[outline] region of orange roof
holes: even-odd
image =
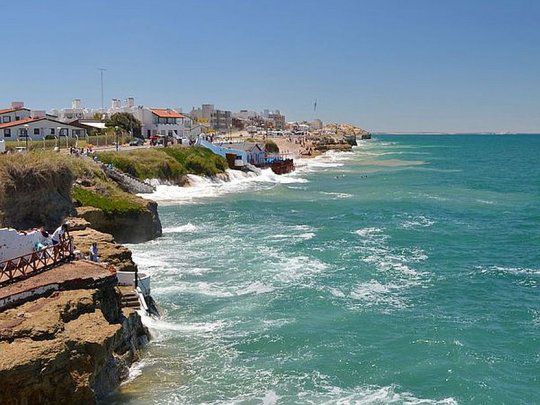
[[[0,129],[2,128],[6,128],[15,126],[22,125],[27,123],[44,119],[44,117],[40,117],[42,118],[28,118],[22,119],[0,124]]]
[[[9,109],[4,109],[0,110],[0,114],[3,114],[15,112],[21,110],[28,110],[25,108],[7,108]]]
[[[186,118],[183,115],[173,110],[169,109],[162,109],[152,108],[151,110],[153,114],[154,114],[161,118]]]
[[[44,117],[28,118],[22,119],[0,124],[0,129],[12,127],[27,124],[33,122],[44,120],[45,120],[59,124],[60,124],[66,127],[75,127],[84,129],[84,127],[80,125],[71,123],[67,123],[59,121],[52,119],[46,116]]]

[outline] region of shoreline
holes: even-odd
[[[106,371],[98,367],[94,372],[88,374],[88,380],[82,383],[85,388],[80,388],[85,400],[94,401],[91,396],[96,395],[96,399],[102,399],[111,394],[117,392],[118,388],[130,380],[130,376],[136,368],[140,372],[141,365],[140,361],[144,355],[144,347],[151,338],[152,323],[135,311],[128,309],[122,309],[124,318],[104,316],[120,325],[118,329],[114,329],[113,335],[121,334],[122,338],[111,337],[104,325],[103,341],[96,342],[103,352],[109,354],[104,357],[92,357],[87,360],[91,363],[116,364],[113,368],[107,366]],[[96,218],[88,215],[88,210],[83,210],[81,206],[77,211],[78,218],[69,218],[73,225],[72,233],[76,240],[77,246],[83,251],[94,241],[99,241],[102,259],[113,264],[121,269],[127,269],[131,271],[137,267],[137,263],[132,259],[132,252],[125,242],[117,242],[114,237],[101,231],[102,224],[95,229],[95,224],[104,220],[103,216],[96,222]],[[197,192],[211,184],[229,188],[225,193],[221,190],[214,194],[205,197],[218,197],[228,193],[235,193],[247,190],[251,183],[269,182],[269,184],[303,182],[308,181],[298,176],[303,172],[293,172],[287,175],[275,175],[268,169],[258,174],[248,175],[229,170],[226,175],[219,175],[212,178],[192,175],[196,180],[205,184],[185,186],[163,186],[185,191],[189,190]],[[74,305],[79,306],[88,299],[85,295],[81,295],[77,289],[72,292],[64,291],[30,299],[26,304],[17,305],[11,310],[5,311],[0,313],[9,319],[22,310],[25,314],[29,314],[29,308],[39,302],[45,308],[53,304],[57,297],[71,299]],[[13,389],[13,396],[21,395],[21,397],[31,398],[35,390],[43,389],[46,396],[51,398],[63,395],[63,390],[69,390],[71,382],[55,387],[43,388],[44,380],[36,380],[26,387],[26,391],[17,394]],[[0,322],[4,334],[0,341],[7,339],[6,336],[20,336],[13,341],[20,339],[21,345],[27,339],[33,340],[33,335],[26,335],[22,332],[15,332],[16,326],[9,326],[4,322]],[[157,210],[157,203],[154,203],[153,216],[159,223],[159,233],[154,233],[152,237],[135,240],[135,244],[157,239],[161,234],[161,224]],[[86,310],[94,314],[101,313],[104,307],[99,302],[93,299],[95,305]],[[19,361],[29,361],[25,367],[32,367],[44,359],[44,355],[38,354],[36,358]],[[11,373],[6,374],[10,364],[4,364],[0,370],[0,380],[5,377],[14,378]],[[106,294],[110,297],[117,296],[110,291],[114,287],[110,286],[105,289],[97,288],[95,294]],[[57,371],[67,366],[60,366],[59,358],[51,358],[48,363]],[[85,310],[72,316],[83,325],[87,316]],[[72,330],[71,326],[72,320],[67,319],[61,322],[60,330]],[[109,308],[122,308],[119,298],[111,299]],[[93,341],[90,335],[82,335],[76,339],[82,342],[88,342]],[[47,340],[36,340],[37,346],[45,350]],[[301,157],[303,161],[310,161],[326,154],[322,152],[319,156]],[[107,384],[99,375],[114,375]],[[29,317],[29,321],[33,328],[37,327],[36,318]],[[79,357],[71,355],[65,359],[68,363],[75,361]],[[126,353],[130,354],[121,361],[113,360]],[[154,199],[154,194],[143,195],[145,200]],[[140,213],[129,221],[136,223]],[[200,199],[206,196],[194,195],[193,199]],[[137,336],[136,343],[130,336]],[[80,367],[89,367],[83,362]],[[239,184],[247,188],[236,188]],[[160,205],[165,203],[157,199]],[[61,316],[61,311],[54,309]],[[56,336],[54,331],[49,336]],[[132,226],[125,223],[123,227]],[[118,350],[119,356],[113,354]],[[87,333],[80,329],[79,333]],[[126,352],[128,346],[132,348]],[[93,322],[98,322],[96,317]],[[127,242],[128,246],[133,243]]]

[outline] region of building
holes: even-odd
[[[310,130],[322,130],[323,128],[323,122],[319,119],[314,119],[310,124]]]
[[[217,131],[225,131],[229,130],[232,126],[232,120],[233,116],[232,111],[215,109],[213,104],[204,104],[198,109],[193,108],[190,114],[192,118],[198,121],[205,122],[210,124],[211,128]]]
[[[227,159],[230,167],[241,167],[247,164],[258,165],[263,165],[266,161],[266,153],[263,146],[252,142],[236,143],[211,143],[199,137],[195,145],[204,147],[210,150],[214,153]],[[232,163],[228,158],[232,157]]]
[[[10,123],[11,122],[16,121],[30,117],[30,109],[24,107],[24,102],[11,102],[11,108],[4,109],[0,110],[0,124]]]
[[[2,122],[0,125],[0,140],[16,140],[21,139],[38,140],[42,140],[48,137],[54,138],[63,137],[73,137],[78,138],[86,136],[85,128],[53,119],[46,115],[44,111],[30,111],[27,118],[21,118],[8,122]]]
[[[259,115],[257,112],[248,110],[240,110],[239,112],[233,113],[233,118],[241,119],[242,120],[252,120],[258,117]]]
[[[213,129],[217,131],[225,131],[229,130],[232,126],[232,115],[231,111],[221,110],[214,110],[211,115],[210,124]]]
[[[111,107],[108,111],[108,116],[122,112],[132,114],[141,124],[141,133],[143,137],[158,136],[168,136],[184,142],[193,137],[193,131],[196,131],[193,125],[191,118],[172,108],[152,108],[135,105],[134,98],[131,97],[126,99],[124,106],[119,99],[113,99]]]
[[[51,115],[56,116],[59,121],[66,122],[71,122],[76,120],[89,119],[93,118],[96,113],[100,114],[99,110],[93,110],[82,107],[81,100],[77,98],[72,100],[71,108],[55,109],[50,111]]]

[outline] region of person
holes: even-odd
[[[58,245],[64,238],[64,236],[67,231],[68,227],[67,223],[64,223],[56,229],[53,233],[51,237],[53,245]]]
[[[97,243],[95,242],[93,242],[90,248],[90,260],[94,262],[98,262],[99,261],[98,254],[98,250]]]

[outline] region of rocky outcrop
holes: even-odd
[[[140,316],[136,312],[121,310],[114,287],[109,286],[94,290],[80,290],[56,292],[52,295],[0,313],[0,385],[1,389],[0,404],[62,403],[93,403],[115,389],[127,375],[129,366],[137,359],[139,350],[148,340],[148,331],[142,324]]]
[[[0,166],[0,226],[22,229],[43,226],[48,229],[54,229],[60,224],[63,218],[74,213],[74,208],[71,200],[70,193],[74,178],[71,169],[64,163],[60,162],[56,165],[50,163],[32,159],[32,157],[20,156],[18,160],[6,158]]]
[[[113,235],[116,241],[120,243],[138,243],[151,240],[162,235],[162,228],[157,209],[157,203],[153,201],[141,200],[144,205],[144,209],[140,211],[121,214],[110,215],[95,207],[77,207],[77,215],[89,222],[91,227],[99,231]]]
[[[151,193],[155,191],[155,187],[150,184],[143,182],[127,173],[122,172],[114,167],[110,167],[102,163],[102,168],[106,175],[113,180],[120,186],[122,190],[134,194],[147,193]]]
[[[109,234],[98,231],[89,227],[90,223],[83,219],[79,218],[67,218],[70,225],[70,234],[73,238],[76,249],[81,251],[84,255],[88,255],[92,243],[96,242],[98,246],[100,261],[114,265],[117,271],[136,271],[136,265],[133,260],[131,251],[122,245],[117,244],[113,236]]]

